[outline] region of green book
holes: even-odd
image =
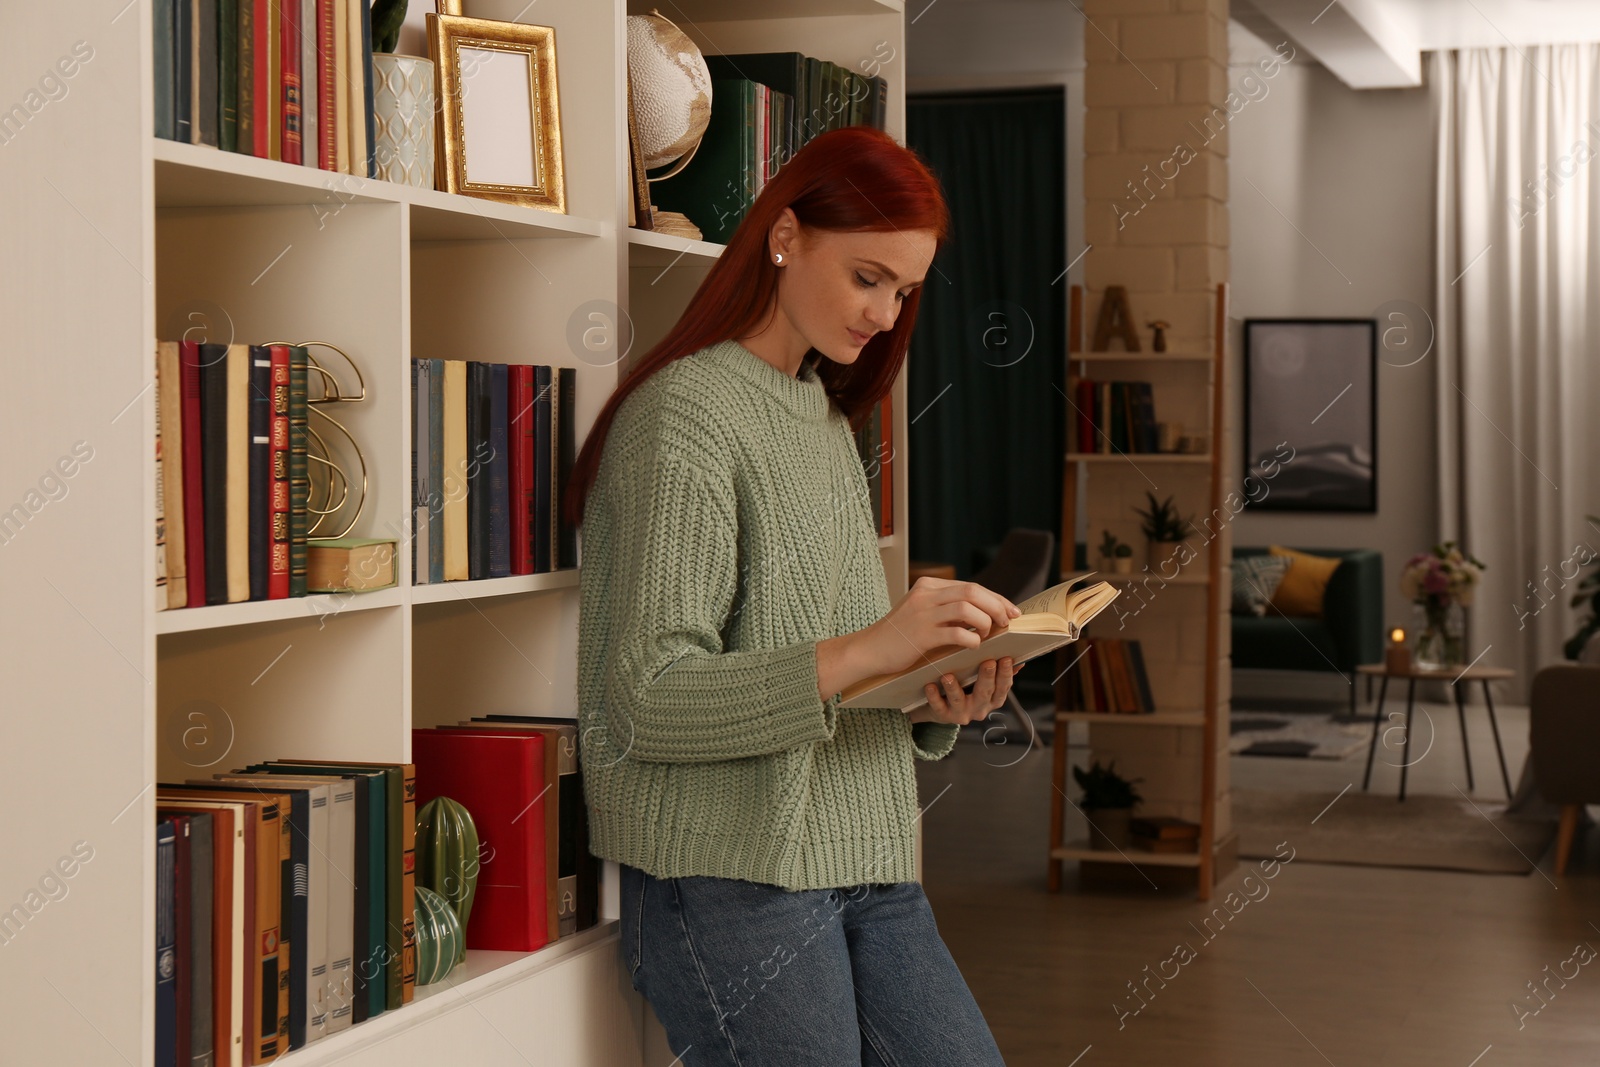
[[[307,540],[309,495],[308,442],[308,379],[309,353],[305,346],[290,346],[289,428],[290,432],[289,597],[307,596]]]
[[[217,30],[218,34],[219,149],[225,151],[237,151],[238,137],[238,39],[239,19],[238,6],[241,2],[248,5],[252,0],[217,0],[218,6]]]
[[[254,154],[253,108],[254,104],[254,7],[252,0],[235,0],[237,6],[236,17],[236,38],[233,52],[235,76],[236,137],[234,150],[244,154]]]
[[[754,201],[756,83],[743,79],[713,79],[711,122],[691,162],[677,176],[652,184],[652,199],[659,208],[685,214],[701,231],[704,241],[726,244]]]

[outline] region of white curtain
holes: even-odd
[[[1600,43],[1435,53],[1428,58],[1437,132],[1435,295],[1440,530],[1487,564],[1482,586],[1469,613],[1469,658],[1518,670],[1510,695],[1524,701],[1531,673],[1562,658],[1562,643],[1577,630],[1578,612],[1568,606],[1580,562],[1600,552],[1600,532],[1584,520],[1600,509],[1600,234]]]

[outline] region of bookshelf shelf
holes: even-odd
[[[401,550],[397,586],[377,591],[155,611],[156,411],[151,369],[157,339],[247,343],[329,341],[347,351],[366,379],[367,399],[340,412],[364,452],[370,488],[354,536],[402,537],[412,523],[410,361],[429,357],[575,368],[575,436],[580,447],[632,358],[667,331],[724,247],[629,229],[625,15],[647,13],[654,0],[601,4],[572,0],[474,0],[471,15],[554,26],[559,44],[560,114],[568,215],[157,139],[153,115],[156,0],[135,0],[108,22],[49,5],[26,5],[8,25],[22,69],[55,69],[64,32],[93,43],[93,68],[22,137],[25,178],[0,204],[16,346],[56,357],[17,363],[6,424],[15,432],[16,500],[82,438],[94,451],[64,493],[5,537],[4,591],[31,611],[11,637],[7,694],[19,707],[89,709],[65,744],[57,716],[20,716],[4,767],[5,799],[31,813],[8,844],[22,886],[82,840],[96,849],[87,874],[11,948],[50,972],[8,1005],[35,1024],[12,1035],[7,1054],[18,1062],[90,1062],[109,1044],[139,1067],[153,1063],[157,877],[154,784],[207,776],[260,760],[294,757],[410,762],[412,730],[497,710],[575,716],[579,570],[414,587],[408,551]],[[617,867],[604,866],[598,926],[536,953],[475,953],[443,983],[416,989],[414,1002],[287,1054],[287,1064],[400,1067],[468,1059],[486,1067],[515,1067],[535,1059],[572,1067],[639,1067],[671,1058],[618,953]],[[886,130],[905,138],[905,7],[899,0],[688,0],[666,11],[705,52],[798,51],[858,70],[871,61],[888,81]],[[908,524],[878,543],[891,594],[906,588]],[[412,4],[400,51],[416,54],[426,5]],[[907,455],[906,419],[894,420],[894,455]],[[905,480],[895,479],[893,514],[908,516]],[[895,385],[894,410],[906,410],[904,375]]]
[[[567,568],[551,572],[467,581],[455,581],[412,586],[410,590],[410,602],[415,605],[447,603],[531,592],[576,588],[579,583],[579,568]]]
[[[1188,595],[1143,601],[1140,610],[1118,620],[1118,636],[1140,642],[1159,713],[1131,715],[1062,710],[1055,713],[1058,726],[1085,723],[1090,751],[1117,726],[1155,727],[1136,744],[1123,739],[1106,744],[1129,771],[1157,785],[1147,788],[1147,811],[1186,819],[1200,826],[1199,848],[1191,854],[1115,853],[1088,849],[1086,841],[1064,844],[1065,812],[1061,800],[1052,799],[1047,879],[1052,892],[1061,886],[1061,861],[1071,860],[1195,867],[1198,898],[1208,900],[1219,870],[1234,862],[1226,803],[1227,748],[1227,700],[1219,680],[1226,663],[1226,615],[1231,536],[1226,527],[1203,542],[1191,540],[1197,556],[1170,578],[1150,568],[1129,575],[1096,571],[1096,576],[1143,599],[1145,591],[1173,585],[1204,591],[1204,599]],[[1139,538],[1141,523],[1135,508],[1149,493],[1174,497],[1180,515],[1220,514],[1223,503],[1222,456],[1228,452],[1224,399],[1228,313],[1226,283],[1212,294],[1211,352],[1084,352],[1084,289],[1070,287],[1068,397],[1077,395],[1078,380],[1114,366],[1136,367],[1152,381],[1156,413],[1210,433],[1214,450],[1205,453],[1119,452],[1067,452],[1062,499],[1062,573],[1076,578],[1072,544],[1103,529],[1125,539]],[[1052,781],[1058,797],[1066,794],[1069,730],[1058,727],[1052,740]],[[1162,371],[1163,364],[1205,366],[1206,375]],[[1145,467],[1158,467],[1165,484],[1158,491]],[[1068,420],[1087,418],[1078,405],[1068,402]],[[1089,636],[1098,634],[1100,623],[1090,623]]]
[[[681,258],[706,264],[719,258],[726,247],[716,243],[690,239],[630,227],[626,231],[630,265],[642,267],[654,266],[663,267],[671,266]]]
[[[1089,861],[1144,866],[1199,867],[1201,858],[1199,853],[1152,853],[1132,847],[1122,852],[1089,848],[1087,840],[1076,840],[1062,847],[1052,848],[1050,852],[1051,857],[1058,860]]]
[[[321,594],[283,599],[225,604],[153,612],[155,631],[160,635],[290,620],[324,620],[337,615],[399,606],[402,602],[401,590],[396,587],[367,592],[347,594]]]
[[[1136,714],[1122,714],[1087,712],[1055,712],[1055,720],[1059,723],[1075,723],[1144,726],[1203,726],[1205,722],[1204,711],[1159,711],[1154,713]]]

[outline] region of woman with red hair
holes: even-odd
[[[949,225],[937,179],[918,156],[879,130],[852,126],[810,140],[766,185],[674,328],[634,366],[604,407],[577,460],[565,507],[582,527],[578,699],[591,851],[620,865],[621,949],[633,986],[647,997],[684,1065],[958,1064],[979,1067],[1003,1063],[989,1030],[938,931],[914,869],[917,799],[914,760],[947,756],[961,726],[1004,704],[1015,668],[990,659],[968,693],[948,677],[918,709],[838,709],[842,691],[862,679],[907,668],[938,646],[974,646],[1020,612],[1006,599],[974,583],[922,578],[891,608],[861,460],[851,433],[893,384],[905,359],[922,284]]]

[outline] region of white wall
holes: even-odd
[[[1234,320],[1256,317],[1374,317],[1388,302],[1406,301],[1430,313],[1433,143],[1427,89],[1351,91],[1302,52],[1266,84],[1266,93],[1241,110],[1229,126],[1232,310]],[[1431,546],[1436,537],[1434,369],[1431,356],[1410,366],[1380,345],[1378,372],[1378,512],[1356,515],[1245,512],[1236,520],[1235,545],[1283,544],[1375,548],[1384,553],[1386,624],[1412,627],[1412,608],[1397,592],[1399,569],[1411,554]],[[1235,24],[1231,36],[1231,82],[1237,86],[1246,66],[1279,42],[1263,42]],[[1238,419],[1242,382],[1237,361],[1242,328],[1235,322],[1234,419]],[[1229,475],[1236,481],[1243,466],[1236,455]]]

